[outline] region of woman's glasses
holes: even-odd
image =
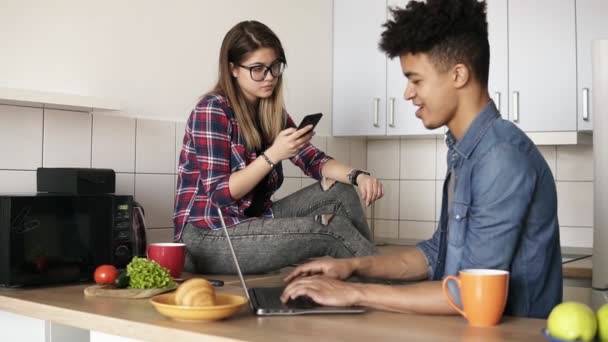
[[[269,72],[271,73],[274,78],[281,76],[284,71],[285,67],[285,63],[281,61],[277,61],[268,66],[262,64],[250,66],[238,65],[239,67],[250,70],[250,75],[253,81],[260,82],[264,80]]]

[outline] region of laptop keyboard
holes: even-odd
[[[301,296],[294,299],[290,299],[287,303],[283,304],[280,299],[280,297],[284,289],[283,287],[274,287],[270,288],[256,288],[252,289],[259,306],[263,308],[274,309],[286,308],[299,309],[308,309],[320,306],[319,304],[315,302],[309,297]]]

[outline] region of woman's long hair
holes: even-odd
[[[286,63],[286,57],[281,43],[273,31],[265,25],[256,21],[243,21],[234,26],[224,37],[221,47],[219,65],[219,79],[212,92],[221,94],[227,97],[235,113],[241,135],[248,150],[259,150],[272,143],[280,131],[285,128],[286,120],[283,95],[282,76],[279,76],[272,95],[259,101],[258,108],[254,108],[246,99],[236,80],[232,75],[231,64],[240,64],[242,60],[246,58],[248,54],[260,48],[272,48],[280,60]],[[256,116],[260,126],[259,131],[256,123]]]

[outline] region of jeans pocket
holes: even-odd
[[[469,206],[463,203],[454,202],[451,207],[448,224],[448,243],[456,247],[461,247],[464,243],[466,237],[466,233],[468,222]]]

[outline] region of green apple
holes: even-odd
[[[597,321],[594,313],[586,304],[575,302],[564,302],[554,307],[549,316],[547,322],[548,329],[551,336],[559,339],[571,341],[579,340],[586,341],[593,341],[597,330]]]
[[[608,303],[603,305],[598,309],[597,313],[598,329],[598,333],[599,341],[603,342],[608,341]]]

